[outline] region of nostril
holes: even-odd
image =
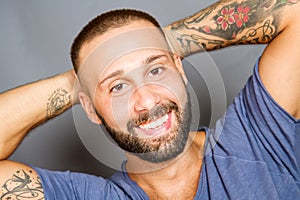
[[[135,111],[139,112],[142,111],[147,110],[151,110],[155,105],[159,104],[160,100],[160,97],[158,93],[152,88],[145,86],[144,87],[138,88],[132,95],[132,103],[134,107]]]

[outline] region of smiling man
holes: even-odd
[[[295,1],[221,1],[190,17],[172,24],[167,28],[177,33],[167,32],[167,39],[155,20],[146,13],[132,10],[120,10],[108,12],[95,18],[79,33],[72,46],[71,55],[74,67],[83,88],[76,96],[67,96],[72,90],[75,77],[72,71],[52,78],[27,85],[1,94],[0,104],[5,106],[1,114],[1,162],[0,167],[1,199],[25,197],[40,199],[45,195],[47,199],[297,199],[300,195],[299,149],[300,137],[300,64],[299,50],[300,40],[300,28],[297,15],[300,10],[300,5]],[[84,174],[68,172],[54,172],[5,160],[12,152],[31,128],[44,121],[61,113],[72,105],[71,98],[74,104],[80,102],[90,120],[97,124],[103,123],[116,143],[126,151],[127,161],[122,164],[122,171],[107,179]],[[263,54],[255,65],[254,72],[243,89],[234,100],[223,117],[216,124],[214,129],[202,128],[197,132],[190,132],[191,116],[191,106],[186,77],[182,67],[181,58],[196,52],[245,43],[269,43]],[[59,107],[54,103],[51,109],[43,110],[49,91],[59,94]],[[36,103],[34,110],[23,108],[33,97]],[[10,115],[11,110],[21,108],[17,115]],[[16,94],[23,98],[22,102],[17,101]],[[23,121],[16,126],[14,121]],[[34,98],[37,92],[40,98]]]
[[[81,39],[76,39],[73,45],[72,58],[77,61],[76,54],[83,57],[84,62],[73,63],[78,72],[80,79],[86,90],[79,94],[79,98],[89,118],[96,123],[103,123],[117,144],[123,149],[136,155],[144,160],[156,163],[172,159],[182,152],[187,141],[191,116],[191,108],[184,80],[186,81],[179,56],[171,53],[162,31],[152,23],[142,19],[137,19],[128,25],[108,31],[81,47],[76,47]],[[127,20],[132,20],[129,16],[145,15],[136,11],[122,10],[107,13],[97,18],[84,28],[84,32],[91,31],[100,25],[113,21],[120,24]],[[114,50],[116,45],[119,50]],[[75,51],[79,49],[79,54]],[[85,77],[89,77],[87,81]],[[108,65],[102,63],[109,63]]]

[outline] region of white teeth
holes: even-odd
[[[166,115],[154,121],[153,121],[150,123],[143,125],[138,126],[140,127],[140,128],[148,130],[149,129],[153,129],[158,127],[162,125],[166,122],[168,118],[168,114],[166,114]]]

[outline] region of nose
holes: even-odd
[[[156,105],[160,103],[160,97],[158,88],[152,85],[144,85],[144,86],[137,88],[133,93],[131,99],[133,107],[135,112],[148,111],[154,107]]]

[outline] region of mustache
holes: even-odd
[[[157,105],[151,109],[151,110],[139,113],[137,117],[133,119],[129,120],[128,124],[127,122],[127,127],[129,131],[133,129],[135,127],[140,125],[141,124],[157,119],[163,116],[173,110],[176,112],[179,110],[177,104],[173,102],[170,102],[166,103]]]

